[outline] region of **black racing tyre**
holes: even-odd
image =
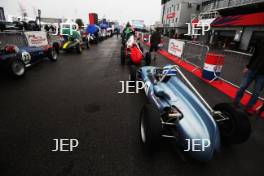
[[[55,48],[50,48],[48,51],[48,58],[52,61],[54,62],[58,60],[58,54]]]
[[[78,54],[81,54],[82,52],[82,48],[80,44],[79,43],[76,47],[76,50]]]
[[[86,49],[90,49],[89,40],[87,36],[84,40],[85,45]]]
[[[142,108],[140,114],[140,123],[139,127],[140,131],[140,135],[141,143],[143,147],[143,150],[147,153],[151,153],[158,149],[161,139],[162,129],[159,111],[151,104],[145,104]]]
[[[145,55],[144,61],[145,59],[146,66],[149,66],[151,63],[151,55],[148,51]]]
[[[20,60],[18,59],[13,60],[10,64],[9,68],[9,72],[10,76],[11,76],[16,79],[18,78],[22,78],[25,75],[26,71],[26,67],[24,63]]]
[[[87,49],[90,49],[90,46],[89,41],[87,41],[86,46]]]
[[[130,81],[134,81],[135,82],[137,78],[137,67],[135,65],[131,65],[130,68],[129,82]]]
[[[219,130],[220,128],[221,139],[222,139],[224,143],[231,144],[240,144],[247,141],[249,138],[251,134],[251,126],[250,122],[246,113],[240,110],[239,110],[231,104],[226,103],[222,103],[217,105],[214,107],[214,110],[219,111],[221,111],[223,116],[229,118],[229,120],[221,121],[223,122],[218,122]]]
[[[58,43],[54,43],[53,46],[54,49],[55,47],[55,51],[58,53],[56,54],[59,54],[60,48],[59,44]]]
[[[125,65],[125,60],[126,56],[125,55],[125,51],[123,47],[121,47],[120,52],[121,65]]]

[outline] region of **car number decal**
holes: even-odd
[[[21,58],[24,63],[27,64],[31,61],[31,56],[28,52],[24,51],[22,53],[22,58]]]

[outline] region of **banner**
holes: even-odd
[[[180,58],[181,58],[183,52],[184,46],[184,42],[182,41],[177,40],[173,39],[170,39],[169,42],[168,53],[169,53]]]
[[[256,13],[246,14],[241,15],[237,15],[229,16],[219,17],[214,20],[211,25],[213,27],[220,27],[237,26],[263,26],[264,24],[264,12],[260,12]]]
[[[173,18],[177,15],[176,14],[175,12],[168,14],[166,18],[169,19]]]
[[[25,32],[25,35],[27,39],[28,45],[29,46],[41,47],[42,46],[48,45],[47,35],[46,32],[40,31],[32,31],[28,32]]]

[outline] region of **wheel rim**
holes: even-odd
[[[55,60],[57,60],[57,54],[55,50],[52,50],[52,58]]]
[[[23,75],[25,71],[25,67],[24,67],[23,63],[16,61],[17,62],[13,62],[12,67],[13,73],[18,76],[22,76]]]
[[[141,135],[141,139],[143,143],[146,143],[146,133],[145,129],[146,131],[144,121],[144,116],[143,118],[142,116],[140,125]]]

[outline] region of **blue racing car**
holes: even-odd
[[[33,32],[32,35],[28,32],[27,37],[22,33],[4,34],[4,36],[9,36],[4,39],[4,37],[1,38],[5,41],[4,45],[0,45],[0,64],[1,68],[5,69],[12,77],[16,78],[20,78],[25,75],[26,69],[26,68],[42,60],[47,57],[48,58],[52,61],[57,61],[58,57],[58,53],[56,52],[56,48],[55,48],[47,43],[47,39],[45,35],[40,33],[43,33],[41,32]],[[20,40],[16,46],[16,42],[13,41],[14,38]],[[38,46],[32,46],[33,44],[35,45],[40,44],[44,42],[44,45]],[[42,34],[38,36],[37,37],[37,33]],[[9,42],[13,44],[7,44],[5,43],[10,43]],[[22,41],[25,40],[26,42]]]
[[[141,140],[144,150],[148,152],[153,152],[158,146],[161,138],[167,138],[174,139],[177,144],[187,153],[193,158],[200,161],[208,161],[212,159],[215,153],[219,151],[222,142],[230,144],[240,144],[244,142],[250,137],[251,131],[251,126],[248,117],[244,112],[240,111],[231,104],[225,103],[218,104],[213,109],[194,87],[181,71],[178,66],[170,65],[162,68],[149,66],[142,67],[136,72],[132,70],[131,74],[138,74],[131,77],[144,82],[145,86],[145,92],[149,101],[142,109],[140,113],[140,132]]]

